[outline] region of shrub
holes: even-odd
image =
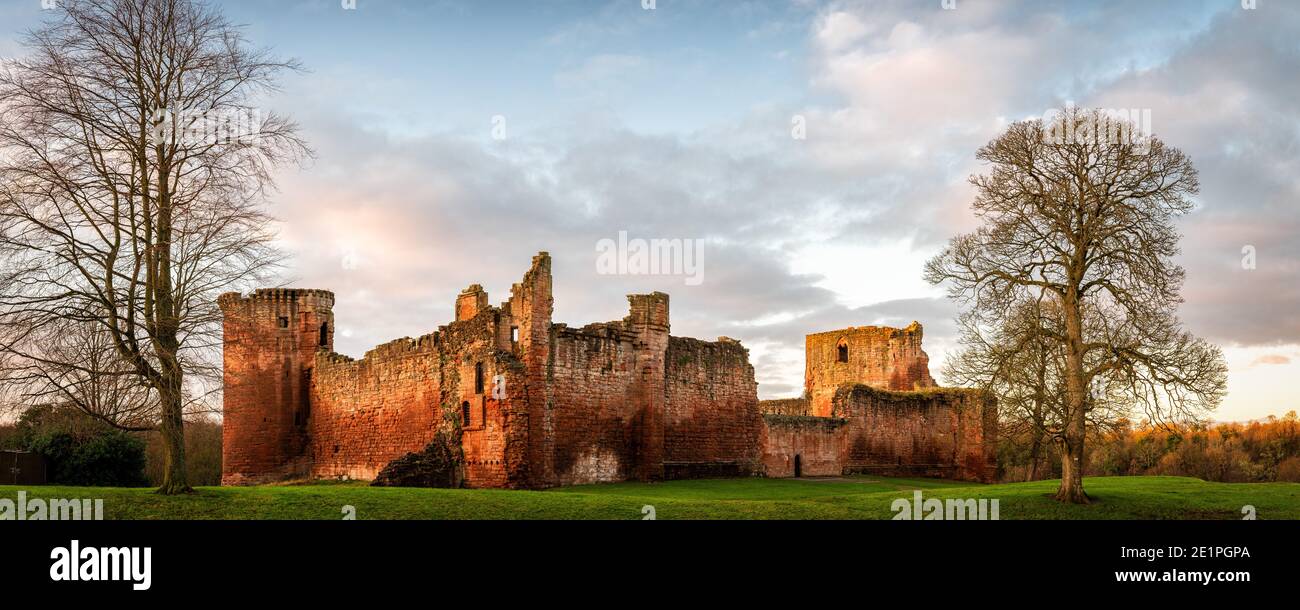
[[[68,407],[37,406],[30,409],[22,416],[17,427],[20,448],[42,454],[49,461],[50,483],[83,486],[141,486],[147,484],[144,474],[145,460],[144,442],[129,433],[114,429]]]

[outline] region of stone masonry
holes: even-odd
[[[553,322],[551,258],[542,252],[505,302],[493,307],[481,285],[469,286],[455,301],[455,320],[422,337],[401,339],[376,347],[358,360],[334,353],[333,293],[321,290],[273,289],[223,295],[219,302],[225,317],[223,485],[243,485],[301,478],[372,480],[388,464],[448,435],[459,443],[463,483],[469,487],[534,488],[602,482],[726,476],[795,476],[794,462],[807,460],[802,475],[880,472],[879,464],[915,463],[926,474],[985,480],[996,430],[991,401],[955,390],[932,394],[894,393],[886,390],[932,387],[917,325],[904,330],[852,330],[809,336],[808,396],[829,397],[821,415],[809,400],[784,401],[787,415],[764,415],[747,349],[731,338],[708,341],[670,336],[668,294],[631,295],[625,319],[573,328]],[[838,370],[822,350],[848,339],[852,370]],[[884,389],[878,394],[855,389],[857,381]]]
[[[856,474],[941,477],[988,482],[996,478],[997,411],[995,401],[983,391],[938,387],[928,370],[928,357],[920,347],[924,329],[915,321],[904,329],[868,326],[807,335],[805,389],[803,398],[761,401],[760,408],[764,413],[764,471],[767,476],[811,476]]]

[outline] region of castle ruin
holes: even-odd
[[[984,481],[993,478],[996,411],[991,399],[977,391],[935,388],[920,341],[920,324],[902,330],[871,327],[809,335],[805,399],[760,402],[747,349],[731,338],[708,341],[671,336],[667,294],[630,295],[625,319],[576,328],[554,323],[550,256],[541,252],[506,301],[494,307],[480,285],[469,286],[455,301],[455,320],[429,335],[382,344],[357,361],[334,352],[333,294],[324,290],[263,289],[246,296],[230,292],[218,300],[224,315],[224,376],[223,485],[245,485],[304,478],[373,480],[388,464],[424,448],[440,433],[457,440],[464,485],[483,488],[537,488],[603,482],[733,476],[792,476],[857,473],[918,474]]]

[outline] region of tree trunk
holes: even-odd
[[[164,453],[164,478],[157,492],[161,494],[169,495],[185,493],[192,491],[188,483],[185,455],[185,446],[182,411],[183,397],[180,388],[180,380],[178,376],[174,381],[168,378],[164,382],[165,390],[161,392],[161,413],[160,432],[162,437]]]
[[[1041,434],[1035,430],[1030,452],[1029,469],[1026,480],[1029,481],[1034,481],[1038,480],[1042,458],[1042,438]]]
[[[1062,472],[1061,483],[1055,498],[1062,502],[1077,504],[1089,504],[1090,500],[1083,488],[1083,473],[1084,439],[1082,432],[1082,424],[1077,425],[1072,420],[1067,431],[1067,437],[1062,454]]]
[[[178,494],[192,491],[188,483],[184,452],[183,391],[183,372],[179,359],[179,323],[172,283],[172,204],[170,186],[170,169],[167,163],[160,161],[159,177],[157,270],[153,279],[156,313],[155,344],[157,348],[161,376],[160,391],[161,413],[160,430],[165,451],[164,480],[157,492],[163,494]],[[157,150],[158,159],[164,159],[162,147]]]
[[[1064,446],[1062,456],[1062,476],[1056,499],[1062,502],[1077,504],[1086,504],[1090,501],[1083,489],[1082,477],[1085,435],[1086,429],[1086,411],[1088,407],[1088,385],[1084,377],[1082,315],[1077,291],[1071,286],[1066,293],[1063,305],[1067,343],[1066,347],[1067,419],[1064,431]]]

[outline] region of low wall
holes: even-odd
[[[781,415],[804,416],[812,415],[810,402],[805,398],[793,398],[791,399],[777,399],[763,400],[759,402],[759,411],[766,415]]]
[[[763,462],[765,475],[771,477],[818,476],[838,476],[843,474],[844,430],[848,422],[842,419],[802,416],[765,414],[763,418],[765,432]]]
[[[938,388],[909,392],[884,391],[857,384],[845,384],[838,389],[834,398],[834,416],[846,419],[844,469],[846,473],[865,473],[898,476],[925,476],[989,482],[996,478],[997,413],[993,399],[986,392],[966,389]]]

